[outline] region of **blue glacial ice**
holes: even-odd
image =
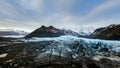
[[[110,54],[115,55],[119,53],[120,53],[120,41],[105,40],[95,39],[91,39],[78,37],[74,36],[66,35],[65,36],[55,37],[50,37],[42,38],[34,37],[28,40],[29,42],[33,42],[48,41],[53,41],[53,43],[52,43],[46,47],[44,52],[40,54],[40,55],[44,56],[42,55],[50,54],[55,55],[66,56],[68,54],[70,55],[71,53],[73,57],[82,56],[91,56],[102,55],[107,54],[105,53],[112,55]]]

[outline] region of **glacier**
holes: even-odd
[[[27,39],[29,43],[30,42],[41,42],[42,44],[42,41],[47,41],[45,42],[52,41],[52,43],[48,45],[43,45],[45,46],[44,51],[41,52],[43,53],[39,53],[38,57],[41,58],[42,58],[49,55],[51,56],[55,55],[64,57],[69,56],[73,56],[71,57],[76,58],[82,56],[88,56],[86,57],[92,56],[90,57],[95,56],[118,56],[120,53],[120,41],[107,40],[93,39],[84,38],[73,36],[67,35],[63,35],[65,36],[55,37],[50,37],[42,38],[34,37],[30,39]]]
[[[44,38],[35,37],[27,39],[20,39],[26,42],[16,43],[14,43],[6,45],[1,46],[1,52],[0,57],[1,61],[3,64],[3,66],[7,66],[6,65],[9,67],[12,66],[11,68],[17,67],[25,65],[30,65],[31,67],[36,66],[39,68],[42,68],[38,66],[43,66],[46,65],[46,66],[50,64],[65,65],[69,65],[71,66],[68,68],[74,68],[70,65],[73,65],[77,66],[77,68],[109,68],[120,67],[120,41],[107,40],[93,39],[84,38],[73,36],[67,35],[63,35],[65,36],[55,37],[42,37]],[[83,66],[87,65],[86,66],[86,67]],[[93,67],[90,66],[92,65]],[[61,68],[63,68],[62,66]]]

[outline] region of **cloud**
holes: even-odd
[[[7,0],[1,0],[0,3],[0,7],[1,11],[0,12],[0,16],[3,16],[1,17],[0,18],[4,19],[9,18],[11,18],[20,17],[18,16],[22,17],[20,13],[14,9],[16,8],[7,2],[5,1]]]
[[[19,1],[21,6],[26,7],[24,8],[32,10],[38,13],[40,13],[43,9],[44,11],[44,4],[45,0],[22,0],[20,1]]]
[[[52,0],[53,4],[54,7],[59,10],[65,10],[71,6],[73,3],[74,5],[75,0]]]
[[[91,11],[87,14],[80,18],[83,20],[85,20],[93,18],[96,16],[98,16],[102,13],[106,11],[110,12],[108,10],[112,9],[117,6],[120,6],[120,0],[110,0],[106,2],[99,5],[92,9],[92,11]]]
[[[44,9],[43,4],[44,6],[44,0],[34,0],[36,1],[30,0],[21,0],[15,1],[17,0],[11,0],[11,2],[8,0],[1,0],[0,3],[0,10],[1,8],[0,15],[0,19],[10,19],[20,21],[28,20],[35,19],[35,21],[38,17],[39,19],[39,17],[42,13]]]
[[[112,17],[108,19],[100,18],[99,19],[99,15],[102,15],[105,11],[109,12],[110,9],[114,10],[113,9],[117,6],[119,6],[120,0],[109,0],[101,4],[94,7],[92,8],[90,12],[82,16],[73,16],[74,12],[70,13],[69,7],[70,8],[76,4],[77,0],[44,0],[10,0],[12,1],[6,0],[0,0],[0,10],[1,8],[0,15],[0,27],[2,28],[6,28],[4,27],[10,28],[21,29],[31,31],[35,29],[40,27],[41,25],[45,25],[47,26],[52,25],[58,28],[77,28],[93,26],[97,27],[106,25],[114,23],[118,23],[117,24],[120,22],[119,20],[120,16],[119,16],[116,18]],[[81,7],[82,5],[84,9],[84,7],[82,4]],[[79,7],[78,8],[79,10]],[[74,11],[74,8],[73,9]]]

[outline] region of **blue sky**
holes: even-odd
[[[78,29],[84,27],[89,27],[93,26],[94,28],[98,28],[102,26],[106,26],[112,24],[120,24],[120,0],[0,0],[0,28],[17,29],[29,31],[33,31],[34,29],[38,28],[42,25],[46,25],[47,26],[52,25],[58,28],[65,28],[67,29],[76,28]]]

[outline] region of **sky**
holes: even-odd
[[[78,29],[84,27],[92,27],[97,28],[107,26],[111,24],[120,24],[120,0],[0,0],[0,29],[9,29],[24,30],[30,32],[38,28],[42,25],[48,26],[51,25],[56,27],[57,28],[74,29],[74,28]]]

